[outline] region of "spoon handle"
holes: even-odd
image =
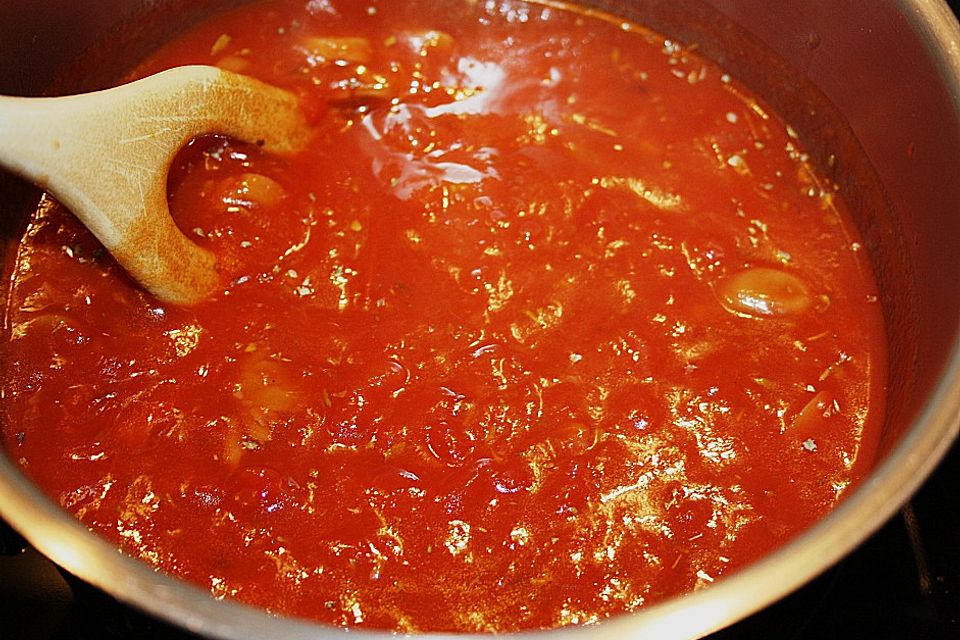
[[[166,189],[169,165],[178,151],[193,138],[204,133],[220,134],[262,144],[269,152],[293,152],[306,144],[308,132],[295,95],[252,79],[210,66],[178,67],[122,86],[88,94],[53,98],[0,97],[0,165],[45,189],[71,210],[138,282],[164,302],[193,305],[211,295],[220,285],[213,254],[193,243],[181,232],[169,214]]]

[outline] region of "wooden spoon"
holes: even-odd
[[[221,134],[262,145],[268,152],[292,152],[304,147],[310,134],[295,95],[244,76],[208,66],[189,66],[175,68],[119,87],[82,95],[51,98],[0,97],[0,165],[43,188],[72,211],[136,280],[163,302],[192,305],[210,296],[220,285],[214,256],[188,239],[170,217],[167,201],[167,173],[173,157],[191,139],[203,133]]]

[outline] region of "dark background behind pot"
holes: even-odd
[[[960,486],[960,446],[955,445],[941,466],[909,504],[892,521],[845,560],[790,597],[711,638],[717,640],[857,638],[940,640],[960,638],[960,514],[954,505]],[[52,564],[40,556],[0,522],[0,638],[7,640],[87,640],[134,637],[161,640],[179,640],[191,637],[114,604],[108,597],[79,585],[75,591]],[[84,24],[103,22],[98,3],[75,3],[72,12],[58,12],[52,21],[42,9],[47,0],[36,0],[34,13],[48,37],[69,39],[77,51],[86,48]],[[26,95],[18,86],[38,86],[37,75],[52,83],[57,70],[41,64],[31,66],[29,82],[22,67],[15,66],[0,72],[0,86],[4,91]],[[32,47],[42,48],[44,43],[36,39],[24,50],[10,51],[0,41],[0,55],[9,59],[33,59]],[[7,12],[21,10],[10,3],[0,3],[0,25],[9,24]],[[110,81],[91,75],[89,89]],[[948,0],[955,13],[960,9],[960,0]],[[190,14],[191,2],[183,1],[184,13]],[[125,22],[123,15],[113,15],[116,24]],[[139,52],[130,51],[131,60],[139,59]],[[236,4],[230,0],[223,0],[220,5]]]

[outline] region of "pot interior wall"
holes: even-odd
[[[109,87],[156,48],[206,18],[251,0],[102,0],[90,3],[80,3],[63,0],[35,0],[31,2],[15,1],[0,3],[0,94],[31,96],[66,94]]]

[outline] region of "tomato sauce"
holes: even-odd
[[[711,585],[780,545],[828,512],[871,463],[883,409],[884,333],[872,275],[840,192],[811,164],[794,131],[744,86],[688,49],[636,25],[555,5],[506,1],[429,3],[279,0],[246,7],[204,24],[162,49],[135,72],[139,77],[178,64],[218,64],[298,93],[317,127],[311,149],[292,157],[267,156],[258,146],[211,137],[196,140],[179,155],[168,181],[172,213],[183,230],[218,256],[224,287],[212,299],[189,309],[163,305],[138,288],[65,209],[45,198],[15,253],[2,354],[4,448],[44,490],[89,527],[132,555],[226,597],[323,622],[402,630],[502,631],[587,623]]]

